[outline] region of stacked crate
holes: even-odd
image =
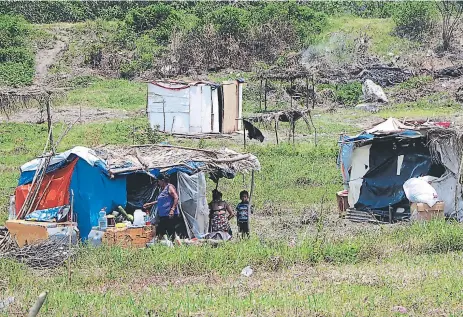
[[[148,242],[154,237],[154,233],[151,226],[146,226],[142,227],[138,227],[116,228],[107,228],[103,236],[102,242],[107,245],[113,246],[130,247],[137,247],[141,248],[145,247]]]

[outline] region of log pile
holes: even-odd
[[[413,73],[407,70],[400,68],[396,67],[392,67],[380,65],[375,65],[366,68],[361,71],[357,76],[357,78],[363,81],[369,79],[378,84],[382,87],[392,86],[403,82],[414,76]]]
[[[19,248],[14,239],[5,227],[0,227],[0,258],[9,258],[25,264],[31,268],[40,270],[47,269],[52,269],[62,265],[70,258],[74,257],[78,251],[76,246],[69,247],[68,243],[69,238],[65,236],[65,237],[58,239],[49,239],[45,240]]]

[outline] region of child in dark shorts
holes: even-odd
[[[236,206],[238,231],[242,234],[242,238],[247,237],[249,237],[249,202],[249,193],[245,190],[240,192],[240,196],[241,202]],[[251,209],[251,215],[253,212],[252,207]]]

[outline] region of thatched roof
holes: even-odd
[[[300,67],[301,68],[273,68],[257,73],[256,79],[263,80],[267,79],[282,80],[292,80],[302,78],[307,78],[311,76],[311,73],[304,68]]]
[[[3,112],[7,117],[11,114],[21,109],[29,107],[31,101],[35,101],[39,103],[39,104],[43,104],[50,100],[50,98],[55,97],[62,97],[65,93],[66,89],[54,88],[44,88],[29,87],[25,88],[0,88],[0,112]]]
[[[192,172],[206,172],[220,174],[227,174],[246,173],[255,170],[260,170],[260,164],[257,158],[251,154],[241,154],[229,149],[214,150],[198,149],[167,145],[141,145],[139,146],[128,146],[124,147],[108,146],[96,148],[94,150],[98,157],[105,160],[110,174],[117,174],[139,170],[159,170],[163,172],[175,167],[180,167],[185,168]]]

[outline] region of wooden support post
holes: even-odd
[[[265,79],[264,95],[264,106],[266,112],[267,110],[267,79]]]
[[[293,106],[293,95],[292,91],[293,87],[293,79],[291,79],[290,82],[290,106],[291,110]]]
[[[252,170],[251,173],[251,185],[249,197],[248,214],[248,225],[250,226],[251,211],[252,205],[252,201],[254,189],[254,170]]]
[[[279,120],[275,119],[275,128],[276,142],[277,146],[279,144],[278,133],[278,121]]]
[[[244,150],[246,150],[246,128],[244,124],[244,119],[243,122],[243,142]]]
[[[259,99],[259,110],[262,111],[262,95],[263,85],[263,81],[261,78],[260,83]]]
[[[292,132],[293,142],[293,146],[295,143],[295,131],[296,121],[293,120],[292,125]]]
[[[72,189],[71,191],[71,198],[70,213],[71,215],[69,233],[69,241],[68,252],[71,253],[72,243],[72,236],[74,231],[73,228],[73,209],[74,197],[74,193]],[[68,264],[67,262],[68,268],[68,281],[70,285],[71,283],[71,256],[69,255],[68,260]]]
[[[309,80],[307,76],[306,79],[306,106],[308,110],[309,108],[309,93],[310,95],[309,86]],[[312,97],[313,99],[313,96]]]
[[[316,108],[315,107],[316,102],[315,85],[314,76],[312,73],[312,109]]]
[[[51,147],[53,144],[53,137],[51,129],[52,129],[52,124],[51,113],[50,108],[51,94],[50,92],[47,92],[46,105],[47,116],[48,130],[50,143],[49,143]]]

